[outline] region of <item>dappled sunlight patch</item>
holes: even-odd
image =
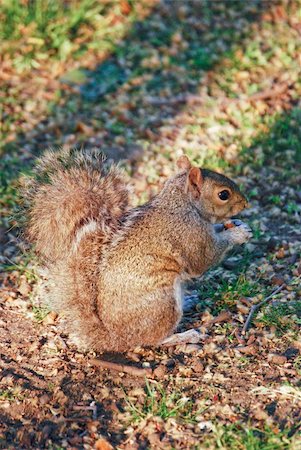
[[[301,392],[300,388],[294,386],[286,385],[282,385],[276,388],[272,387],[261,386],[253,389],[252,391],[257,395],[261,395],[268,396],[268,397],[281,399],[282,398],[287,399],[287,398],[291,400],[292,401],[300,402],[301,400]]]
[[[250,147],[256,137],[266,135],[277,120],[280,112],[284,112],[297,102],[300,94],[300,41],[298,33],[293,26],[283,20],[272,24],[264,21],[252,25],[250,34],[231,50],[226,58],[222,58],[207,75],[203,76],[193,95],[187,94],[182,111],[174,118],[165,119],[165,124],[157,130],[152,130],[157,135],[156,146],[164,148],[164,152],[172,154],[180,151],[187,152],[198,164],[220,169],[225,164],[238,164],[241,150]],[[250,160],[256,162],[258,155],[249,149]],[[299,14],[296,10],[295,14],[296,20]],[[170,98],[171,105],[174,98]],[[293,23],[293,15],[290,23]]]
[[[4,102],[4,114],[8,116],[3,124],[2,130],[3,134],[1,146],[16,139],[18,132],[28,131],[48,116],[50,107],[61,102],[61,90],[72,92],[64,78],[65,73],[81,68],[92,69],[106,58],[114,51],[120,40],[126,36],[135,21],[145,19],[157,1],[146,2],[120,2],[113,0],[104,3],[92,0],[83,3],[75,0],[69,4],[55,1],[45,4],[41,2],[27,2],[23,5],[18,5],[18,2],[4,2],[0,9],[0,15],[4,25],[0,33],[2,39],[1,50],[5,57],[1,67],[0,78],[4,84],[2,88],[6,95]],[[74,82],[79,79],[75,77]]]
[[[300,376],[301,372],[300,309],[300,233],[301,213],[300,144],[301,140],[300,67],[300,2],[231,2],[115,1],[101,2],[89,0],[81,3],[81,8],[62,13],[68,2],[54,12],[55,2],[44,17],[33,17],[36,25],[19,10],[8,22],[1,48],[6,51],[0,74],[5,94],[2,132],[0,206],[4,216],[0,224],[1,275],[0,317],[1,355],[4,373],[0,383],[0,406],[3,419],[0,425],[0,445],[96,448],[115,446],[121,449],[162,448],[262,449],[297,450],[300,446]],[[253,239],[242,249],[235,249],[221,265],[187,287],[186,296],[194,299],[177,331],[198,328],[204,337],[203,343],[166,349],[135,349],[125,355],[132,367],[140,369],[126,374],[94,363],[97,354],[79,352],[62,330],[63,318],[43,306],[43,283],[38,287],[37,278],[47,278],[47,273],[37,274],[32,254],[19,255],[13,215],[18,197],[16,186],[19,171],[29,170],[33,159],[46,146],[71,146],[101,147],[111,159],[122,159],[122,165],[133,180],[136,203],[144,203],[175,170],[175,160],[184,152],[197,164],[233,174],[252,205],[242,214],[253,230]],[[253,305],[259,305],[245,333],[244,327]],[[11,9],[18,2],[5,2]],[[141,373],[150,375],[151,379],[141,378]],[[29,2],[40,6],[44,2]]]

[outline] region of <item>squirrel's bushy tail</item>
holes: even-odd
[[[48,151],[38,160],[32,176],[24,177],[22,183],[22,194],[27,217],[26,236],[30,242],[34,243],[37,253],[47,261],[54,262],[68,254],[80,228],[92,221],[96,221],[105,238],[111,236],[118,226],[119,219],[127,211],[129,200],[129,188],[121,171],[115,166],[106,169],[103,153],[96,149],[88,150],[64,149],[59,151]]]

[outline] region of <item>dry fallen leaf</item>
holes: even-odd
[[[113,450],[113,447],[105,438],[101,437],[94,443],[94,446],[95,450]]]
[[[268,361],[273,363],[276,364],[282,365],[286,363],[287,362],[287,358],[285,356],[277,354],[270,353],[269,355],[268,353]]]
[[[215,323],[220,323],[228,321],[232,318],[232,315],[230,311],[223,311],[217,316],[210,320],[208,325],[217,324]]]
[[[52,311],[47,314],[47,315],[43,320],[43,324],[46,325],[51,325],[55,324],[57,317],[58,319],[58,314],[54,311]]]
[[[257,355],[258,353],[258,347],[256,345],[252,344],[251,345],[239,346],[236,347],[237,350],[241,353],[248,355]]]

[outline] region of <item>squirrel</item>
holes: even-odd
[[[66,317],[67,330],[82,349],[100,352],[124,352],[139,346],[174,345],[201,341],[198,330],[189,330],[183,333],[174,333],[182,316],[182,281],[201,276],[206,270],[220,262],[226,253],[236,244],[244,244],[253,235],[248,225],[240,221],[233,222],[235,226],[226,227],[222,224],[239,213],[247,206],[247,200],[235,183],[224,175],[192,165],[187,156],[183,155],[177,161],[178,172],[166,181],[161,191],[145,204],[137,207],[130,207],[130,187],[122,170],[115,163],[108,167],[102,153],[96,149],[88,150],[63,149],[57,152],[48,150],[39,160],[31,176],[24,176],[22,194],[28,218],[26,236],[49,269],[48,301],[52,308]]]

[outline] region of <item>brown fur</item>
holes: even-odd
[[[27,236],[29,241],[35,243],[37,253],[49,261],[55,261],[69,251],[78,229],[93,219],[100,225],[104,236],[108,236],[118,228],[118,220],[125,212],[128,206],[129,187],[125,182],[124,177],[116,167],[105,169],[103,163],[103,155],[96,150],[86,151],[75,151],[71,149],[65,149],[58,152],[48,151],[37,163],[33,177],[24,178],[22,193],[29,211],[28,217]]]
[[[182,315],[180,284],[181,280],[200,275],[223,257],[224,253],[236,243],[243,243],[250,237],[245,227],[238,227],[216,233],[212,222],[226,219],[242,210],[246,204],[246,200],[234,183],[226,177],[209,171],[193,168],[185,156],[178,164],[181,171],[168,181],[160,194],[148,203],[135,209],[128,210],[128,186],[117,167],[104,170],[101,155],[82,152],[74,154],[70,152],[47,153],[37,166],[35,178],[27,182],[28,190],[24,194],[29,201],[29,217],[28,236],[36,245],[37,251],[49,261],[51,278],[49,285],[49,301],[58,310],[66,315],[70,332],[76,336],[81,346],[98,351],[124,351],[139,345],[157,345],[174,331]],[[231,190],[231,200],[222,205],[216,193],[225,186]]]

